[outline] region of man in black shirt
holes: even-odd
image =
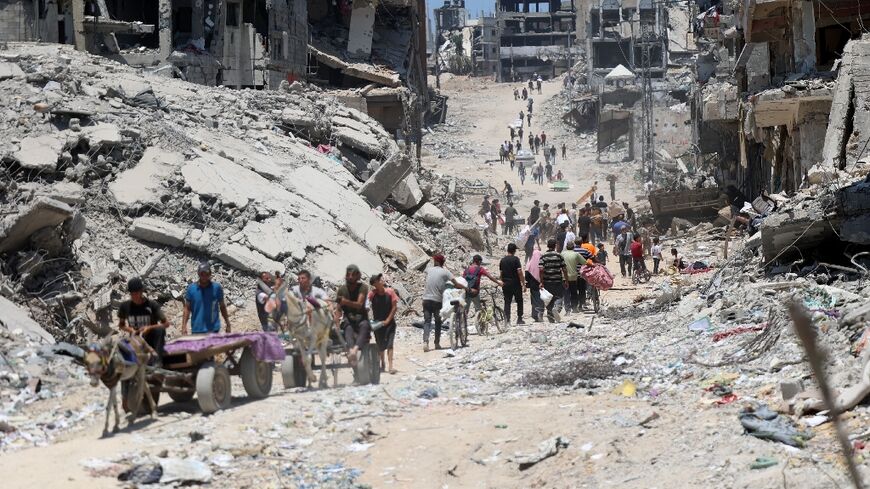
[[[551,238],[547,242],[548,251],[542,255],[539,263],[541,271],[542,287],[552,294],[552,298],[546,306],[547,315],[550,322],[558,321],[558,311],[561,310],[563,297],[565,290],[568,286],[568,277],[565,262],[561,254],[555,251],[557,243],[556,240]]]
[[[578,217],[578,236],[588,235],[590,233],[591,223],[591,218],[589,214],[589,210],[586,208],[582,208]]]
[[[121,303],[118,312],[118,329],[131,334],[140,334],[159,356],[164,356],[165,331],[169,323],[159,304],[155,301],[144,297],[144,284],[138,276],[128,280],[128,291],[131,299]]]
[[[531,208],[527,224],[531,226],[535,224],[538,220],[540,216],[540,209],[539,204],[540,204],[538,200],[534,200],[532,209]]]
[[[510,325],[511,311],[511,304],[514,300],[517,305],[517,325],[521,325],[525,324],[523,320],[523,292],[525,288],[525,279],[521,262],[515,255],[517,248],[516,244],[510,243],[507,247],[507,255],[501,259],[499,264],[501,279],[503,283],[504,306],[506,321]]]
[[[563,251],[565,241],[567,234],[568,221],[565,221],[560,224],[559,229],[555,235],[556,245],[556,251],[560,253]]]

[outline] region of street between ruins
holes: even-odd
[[[760,311],[788,297],[786,291],[813,295],[811,286],[781,287],[748,281],[742,291],[733,290],[711,302],[697,292],[709,288],[710,274],[656,276],[647,284],[635,285],[619,275],[615,259],[608,265],[616,276],[614,288],[602,294],[604,314],[587,312],[564,315],[561,322],[513,325],[508,332],[485,337],[471,334],[469,348],[423,352],[419,329],[410,326],[420,312],[415,306],[400,318],[396,342],[396,375],[382,374],[379,385],[353,386],[349,370],[339,370],[338,386],[324,389],[282,388],[280,371],[273,372],[273,392],[264,400],[248,401],[238,379],[233,379],[233,406],[210,415],[201,415],[194,402],[176,403],[163,396],[157,419],[142,418],[112,436],[101,437],[103,391],[78,382],[75,388],[55,387],[64,394],[32,404],[23,415],[7,417],[10,425],[90,408],[79,421],[36,446],[7,449],[0,457],[3,487],[118,487],[118,473],[166,458],[205,461],[214,487],[403,487],[412,488],[505,487],[674,488],[679,487],[828,488],[848,485],[830,422],[814,428],[813,440],[802,449],[745,435],[737,416],[749,401],[781,405],[780,380],[803,375],[802,354],[783,319],[770,320],[780,345],[747,362],[719,362],[724,358],[736,358],[755,347],[739,335],[711,340],[710,329],[687,328],[696,318],[715,317],[742,299],[741,311]],[[493,157],[521,103],[513,100],[512,86],[461,77],[443,81],[442,92],[450,97],[452,111],[424,148],[422,167],[447,177],[483,179],[501,192],[505,179],[514,187],[519,215],[526,216],[534,199],[554,204],[571,201],[595,183],[617,169],[596,166],[593,141],[560,123],[559,80],[544,83],[542,95],[537,95],[533,129],[546,131],[555,144],[567,143],[567,158],[556,162],[573,188],[562,195],[528,181],[522,186],[506,164],[483,162]],[[717,254],[721,245],[702,232],[677,234],[672,240],[687,252]],[[633,178],[621,178],[617,198],[634,206],[643,194]],[[240,308],[232,314],[235,328],[258,329],[252,309]],[[491,236],[494,250],[485,265],[492,268],[511,238]],[[867,426],[868,412],[861,407],[846,418],[855,432]],[[481,196],[467,196],[464,212],[476,218]],[[179,334],[180,307],[170,307],[171,336]],[[420,277],[403,285],[412,295],[420,294]],[[760,460],[776,460],[773,468],[749,469]],[[449,260],[446,266],[457,274],[465,264]],[[629,166],[622,164],[618,173],[628,175]],[[197,481],[195,472],[179,480]]]

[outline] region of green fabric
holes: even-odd
[[[580,254],[572,250],[566,250],[561,253],[567,269],[568,280],[573,281],[577,280],[578,276],[577,268],[580,263],[585,263]]]

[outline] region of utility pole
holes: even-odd
[[[655,151],[653,123],[653,93],[651,79],[651,70],[652,66],[651,51],[652,46],[660,45],[658,37],[658,14],[656,20],[651,25],[639,19],[640,27],[639,31],[641,51],[641,60],[642,120],[641,136],[642,154],[642,173],[644,178],[651,181],[655,174]],[[654,3],[656,9],[661,8],[658,2]]]
[[[434,46],[435,67],[436,83],[436,88],[440,90],[441,86],[440,85],[440,39],[441,35],[440,20],[440,9],[434,9],[435,17],[435,22],[436,22]]]

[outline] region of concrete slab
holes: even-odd
[[[223,245],[215,256],[219,260],[235,268],[252,273],[259,273],[263,271],[278,272],[284,273],[286,269],[282,263],[268,259],[267,257],[242,245],[231,243],[227,243]]]
[[[28,243],[30,236],[40,229],[57,226],[73,215],[74,210],[68,205],[60,201],[46,197],[38,197],[30,204],[24,207],[16,214],[5,217],[0,223],[0,253],[17,250],[23,247]]]
[[[17,161],[22,168],[47,172],[54,172],[66,141],[58,134],[46,134],[41,136],[23,138],[19,144],[20,149],[13,154],[13,158]]]
[[[184,164],[184,156],[180,153],[175,152],[156,147],[148,147],[137,165],[121,173],[114,181],[109,184],[109,189],[117,202],[125,207],[134,207],[146,204],[156,204],[160,202],[160,197],[166,193],[166,189],[162,184],[165,179]]]
[[[373,157],[383,156],[384,150],[381,146],[380,142],[376,136],[369,132],[362,132],[349,127],[338,126],[334,128],[333,135],[337,141],[344,145]]]
[[[280,217],[273,217],[262,222],[250,221],[246,224],[242,231],[244,234],[249,247],[260,252],[270,259],[277,260],[282,258],[291,252],[290,248],[294,246],[293,242],[293,236],[288,228],[288,223]],[[301,252],[304,257],[304,247]],[[292,220],[291,216],[288,220]]]
[[[359,190],[359,194],[363,196],[371,206],[376,206],[381,204],[391,193],[398,183],[411,174],[412,168],[410,160],[401,154],[397,153],[390,158],[380,166],[364,184]],[[419,190],[419,184],[416,189]]]
[[[55,339],[33,319],[30,316],[26,311],[0,295],[0,324],[13,334],[27,336],[33,340],[53,344],[55,343]]]
[[[123,143],[123,137],[118,126],[106,123],[101,123],[94,126],[90,126],[82,128],[82,137],[86,138],[91,146],[115,145],[119,145]]]
[[[377,255],[370,252],[358,244],[350,241],[342,241],[336,243],[332,243],[330,249],[321,249],[312,259],[313,269],[324,279],[334,282],[339,282],[344,279],[346,266],[352,263],[359,267],[364,277],[368,277],[373,274],[381,272],[383,268],[383,263]]]
[[[851,217],[843,220],[840,229],[840,233],[842,240],[847,242],[866,245],[870,245],[870,215]]]
[[[183,247],[189,230],[170,222],[151,217],[139,217],[134,220],[132,224],[128,229],[128,234],[132,237],[146,241],[177,247]]]

